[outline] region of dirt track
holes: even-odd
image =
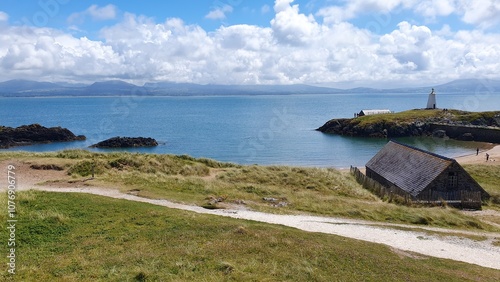
[[[301,215],[280,215],[237,209],[210,210],[200,207],[176,203],[166,200],[158,200],[143,198],[130,194],[126,194],[114,189],[98,187],[89,187],[61,182],[51,186],[41,186],[35,184],[46,180],[63,178],[64,172],[52,171],[42,171],[30,169],[28,164],[22,163],[16,163],[16,169],[19,177],[17,190],[27,190],[31,189],[56,192],[79,193],[85,193],[133,201],[141,202],[194,212],[283,225],[310,232],[318,232],[332,234],[365,241],[383,244],[391,247],[398,255],[419,258],[418,254],[455,260],[500,270],[500,248],[491,244],[495,240],[500,240],[500,233],[471,232],[427,227],[417,227],[423,231],[407,231],[400,228],[415,228],[416,226],[396,224],[392,224],[337,218]],[[489,238],[483,241],[475,241],[461,237],[461,234],[474,235]],[[425,230],[450,234],[457,233],[453,236],[429,235]],[[6,184],[5,179],[1,179],[1,190],[5,191]],[[0,162],[0,166],[6,168],[7,162]]]

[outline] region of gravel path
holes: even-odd
[[[487,237],[489,239],[482,241],[475,241],[458,236],[447,236],[429,235],[424,232],[408,231],[397,229],[390,227],[398,227],[415,228],[415,226],[396,224],[387,224],[365,221],[315,216],[295,215],[280,215],[244,210],[229,209],[211,210],[200,207],[175,203],[170,201],[149,199],[123,193],[117,190],[98,188],[59,188],[39,186],[32,186],[37,190],[60,192],[85,193],[152,204],[199,213],[215,215],[282,225],[296,228],[304,231],[326,233],[370,242],[383,244],[395,248],[397,253],[412,257],[419,257],[405,251],[429,256],[460,261],[500,270],[500,248],[492,245],[493,240],[500,240],[500,233],[485,233],[461,231],[454,231],[457,233],[475,235]],[[418,227],[422,229],[438,232],[453,233],[455,232],[447,229]]]
[[[394,252],[401,256],[407,256],[415,258],[420,258],[417,254],[460,261],[500,270],[500,247],[492,245],[493,240],[500,241],[500,233],[475,232],[410,225],[396,224],[316,216],[296,215],[280,215],[237,209],[227,209],[211,210],[200,207],[176,203],[166,200],[157,200],[140,197],[130,194],[123,193],[118,190],[99,187],[83,187],[79,186],[73,187],[67,183],[57,183],[58,187],[35,185],[51,179],[62,179],[66,176],[64,171],[42,170],[31,170],[29,164],[22,162],[15,162],[18,177],[17,190],[28,190],[33,189],[53,192],[86,193],[114,198],[146,203],[195,212],[282,225],[296,228],[304,231],[326,233],[390,246]],[[463,234],[488,238],[483,241],[476,241],[464,238]],[[3,176],[0,180],[0,192],[5,192],[7,185]],[[450,236],[429,235],[426,230],[443,234]],[[11,162],[2,160],[0,167],[5,167]],[[414,231],[402,230],[401,228],[421,229],[422,231]],[[454,236],[448,235],[456,233]]]

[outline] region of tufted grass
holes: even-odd
[[[175,210],[153,205],[84,194],[71,194],[28,191],[17,194],[19,222],[16,227],[16,273],[14,277],[5,271],[0,272],[0,280],[31,281],[500,281],[500,271],[448,260],[433,258],[400,251],[396,252],[385,246],[326,234],[305,232],[281,226]],[[8,237],[7,230],[3,227],[0,232],[1,239]],[[6,213],[0,213],[0,221],[7,222]],[[5,207],[6,197],[2,192],[0,203]]]
[[[85,185],[118,189],[125,193],[132,191],[139,196],[157,199],[167,199],[172,201],[212,208],[232,208],[236,207],[281,214],[306,214],[321,215],[386,222],[453,228],[499,231],[500,229],[489,223],[499,221],[495,218],[484,220],[447,207],[409,207],[383,201],[360,186],[348,172],[324,168],[309,168],[278,166],[244,166],[205,159],[197,159],[187,156],[178,156],[128,153],[97,153],[81,150],[70,150],[51,153],[30,153],[10,152],[0,153],[0,159],[8,159],[43,166],[54,166],[64,168],[67,175],[56,182],[61,186],[89,179],[93,165],[96,178],[90,181],[84,181]],[[499,195],[499,189],[496,183],[499,166],[478,167],[466,166],[479,183],[492,195]],[[500,204],[493,198],[484,208],[500,210]]]
[[[471,123],[472,122],[482,120],[487,121],[491,120],[500,113],[499,111],[481,112],[469,112],[451,109],[445,112],[441,109],[433,109],[429,110],[419,109],[410,110],[396,113],[365,116],[353,119],[350,121],[364,127],[375,124],[393,123],[405,123],[417,121],[423,121],[434,118],[446,118],[455,121],[462,121]]]

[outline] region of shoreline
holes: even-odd
[[[39,146],[54,144],[76,143],[85,141],[86,140],[76,139],[78,140],[59,141],[39,142],[27,144],[17,144],[5,148],[0,146],[0,154],[5,153],[19,152],[38,153],[52,153],[65,150],[82,150],[97,153],[108,153],[120,152],[146,154],[173,155],[180,155],[173,152],[157,152],[146,150],[144,151],[135,149],[149,149],[152,147],[108,148],[104,148],[96,149],[91,146],[79,147],[66,147],[47,150],[31,150],[27,148]],[[500,144],[496,143],[469,141],[459,141],[469,143],[468,147],[463,146],[461,152],[455,152],[459,154],[451,154],[436,153],[456,160],[460,165],[467,164],[500,165]],[[232,163],[240,165],[279,166],[318,168],[334,169],[340,171],[349,171],[351,166],[356,166],[351,163],[350,165],[344,164],[340,165],[336,164],[332,165],[331,163],[322,165],[303,164],[263,163],[243,163],[236,161],[224,161],[214,158],[208,158],[217,162],[226,163]],[[477,156],[475,147],[479,149],[479,153]],[[487,162],[486,158],[486,154],[490,155]],[[59,129],[67,130],[68,129],[57,127]],[[13,129],[27,126],[24,125]],[[205,157],[193,157],[196,158],[207,158]],[[166,143],[160,142],[160,145]],[[39,124],[32,124],[31,126]],[[53,127],[46,129],[53,129]],[[358,167],[364,167],[364,165]]]
[[[473,164],[490,165],[500,165],[500,144],[492,144],[486,149],[480,149],[479,154],[472,153],[448,158],[454,159],[461,165]],[[281,166],[300,167],[317,168],[334,169],[343,172],[350,172],[350,166],[333,166],[329,165],[321,166],[295,165],[291,164],[256,164],[260,166]],[[13,146],[9,148],[0,148],[0,154],[5,153],[21,152],[30,153],[51,153],[60,151],[61,150],[49,151],[32,151],[19,149],[26,146]],[[95,153],[100,153],[104,152],[93,148],[86,147],[84,148],[68,148],[62,150],[83,150]],[[140,152],[123,150],[118,152],[123,152],[144,154],[148,154],[151,152]],[[38,143],[32,145],[45,145],[53,142],[47,143]],[[83,142],[81,141],[69,141],[65,142],[61,142],[59,143],[76,142]],[[252,165],[250,164],[234,163],[240,165]],[[489,158],[486,162],[486,154],[489,154]],[[166,155],[177,155],[175,154],[167,153]],[[226,163],[226,162],[213,159],[216,161]],[[151,153],[154,154],[164,154],[162,153]],[[111,150],[108,152],[117,152],[112,150]]]
[[[494,145],[494,147],[490,149],[486,150],[480,150],[478,155],[474,154],[470,154],[457,157],[455,159],[460,165],[469,164],[495,165],[500,165],[500,145]],[[490,156],[487,162],[486,158],[486,153]]]

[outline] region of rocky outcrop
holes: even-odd
[[[316,130],[323,132],[348,136],[391,138],[421,136],[431,136],[439,138],[449,138],[471,141],[473,140],[497,143],[498,138],[496,137],[500,131],[500,112],[472,113],[452,110],[454,111],[445,111],[441,114],[427,117],[423,117],[422,112],[412,117],[408,113],[394,114],[376,118],[364,117],[345,119],[332,119]],[[429,112],[431,116],[434,113]]]
[[[151,138],[137,137],[114,137],[98,143],[91,146],[97,148],[120,148],[141,147],[153,147],[158,145],[158,143],[155,139]]]
[[[35,123],[30,125],[24,125],[16,128],[0,126],[0,148],[7,148],[15,146],[33,145],[39,143],[65,142],[70,141],[78,141],[87,139],[82,135],[77,136],[67,129],[60,127],[54,127],[48,128]]]
[[[387,138],[388,137],[399,137],[414,136],[431,135],[429,124],[420,122],[405,123],[387,122],[383,122],[366,125],[361,124],[352,119],[335,119],[328,122],[316,130],[326,133],[330,133],[348,136],[371,137]]]

